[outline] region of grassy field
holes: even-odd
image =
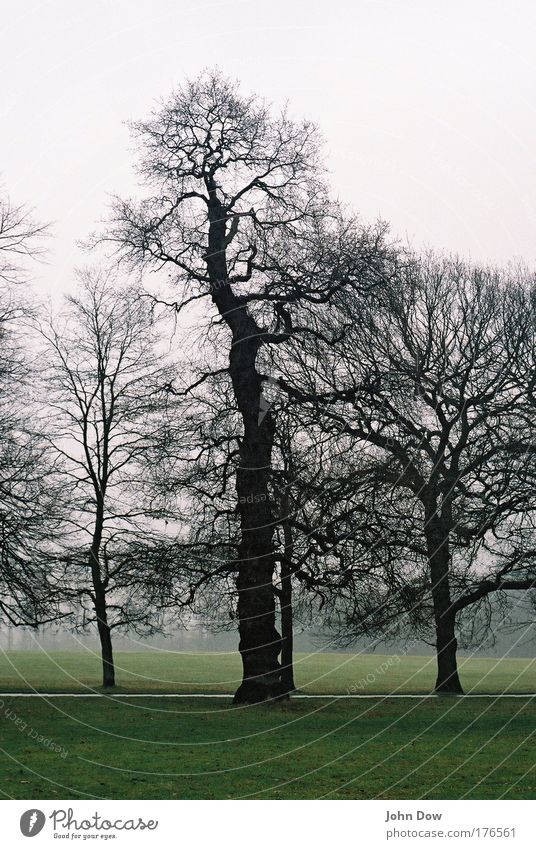
[[[270,706],[233,707],[228,699],[143,698],[122,700],[121,693],[230,693],[237,684],[241,665],[235,654],[146,653],[117,653],[119,687],[104,698],[0,698],[0,798],[323,798],[534,798],[536,787],[536,698],[394,699],[382,695],[358,700],[295,700]],[[298,655],[297,682],[302,691],[313,694],[428,693],[432,689],[435,671],[433,658],[338,654]],[[10,652],[0,656],[0,692],[99,692],[100,661],[90,653]],[[462,663],[461,676],[467,693],[536,692],[536,663],[524,659],[468,660]]]
[[[434,688],[435,662],[433,657],[411,656],[385,656],[370,654],[317,653],[297,655],[295,665],[296,683],[301,692],[315,694],[348,694],[429,693]],[[210,654],[155,652],[116,652],[117,692],[184,693],[232,693],[238,685],[241,668],[240,659],[236,652]],[[0,654],[0,692],[38,691],[53,692],[89,692],[100,689],[100,659],[90,652],[33,652],[13,651]],[[460,659],[460,675],[466,692],[483,693],[536,693],[536,660],[515,658],[493,659]]]
[[[109,699],[3,699],[0,780],[1,798],[170,798],[187,799],[238,798],[448,798],[534,798],[536,787],[536,704],[528,699],[444,699],[430,700],[388,699],[298,701],[266,707],[232,708],[227,700],[146,699],[121,701],[120,696]]]

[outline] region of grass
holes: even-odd
[[[369,654],[318,653],[297,655],[295,663],[296,685],[302,692],[313,694],[348,694],[429,693],[434,688],[435,662],[433,657],[411,656],[385,656]],[[176,693],[232,693],[238,686],[241,668],[238,653],[211,653],[153,652],[116,652],[116,692]],[[0,654],[0,692],[13,692],[38,690],[42,692],[91,692],[99,689],[101,669],[99,657],[91,652],[46,652],[42,651],[13,651]],[[460,658],[460,674],[465,691],[477,693],[536,693],[536,660],[514,658],[492,659],[466,659]]]
[[[228,699],[189,700],[182,698],[121,699],[121,692],[174,693],[194,692],[231,693],[239,680],[240,662],[234,654],[117,653],[119,687],[104,699],[32,698],[0,697],[0,798],[50,799],[59,798],[276,798],[408,798],[534,798],[536,787],[536,699],[395,699],[379,696],[358,700],[296,700],[271,706],[233,707]],[[296,670],[299,689],[311,693],[429,693],[433,685],[435,668],[432,657],[325,654],[297,656]],[[99,692],[100,662],[91,652],[16,652],[0,656],[0,692]],[[466,690],[478,693],[536,692],[536,662],[523,659],[467,659],[461,663],[461,677]]]
[[[3,798],[165,798],[176,799],[277,798],[393,799],[408,798],[458,799],[534,798],[536,787],[536,750],[533,737],[536,731],[536,704],[529,699],[479,699],[397,700],[389,699],[296,701],[267,707],[232,708],[226,700],[146,699],[121,701],[120,695],[109,699],[3,699],[0,789]]]

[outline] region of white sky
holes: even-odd
[[[530,0],[273,0],[143,0],[27,0],[17,3],[0,0],[0,58],[2,89],[0,108],[0,175],[13,199],[35,205],[39,219],[54,221],[49,265],[39,270],[42,288],[68,288],[74,265],[87,262],[76,246],[104,216],[110,193],[129,194],[135,190],[129,137],[124,120],[142,117],[187,76],[195,76],[203,67],[217,65],[228,75],[241,79],[245,91],[255,91],[280,106],[287,98],[294,116],[316,119],[324,133],[335,192],[368,219],[383,216],[402,239],[501,263],[515,257],[536,263],[536,60],[536,5]]]

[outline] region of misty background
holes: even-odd
[[[332,0],[330,4],[313,0],[261,3],[249,0],[141,3],[100,0],[85,5],[59,0],[29,0],[20,6],[3,1],[0,62],[4,82],[0,116],[0,180],[17,202],[30,202],[39,221],[52,222],[47,257],[35,270],[34,287],[41,297],[54,297],[74,286],[73,269],[88,260],[80,244],[100,222],[113,194],[133,195],[137,188],[126,121],[149,114],[158,91],[163,99],[187,77],[193,78],[205,67],[218,65],[224,74],[240,78],[244,91],[259,91],[277,107],[288,101],[293,118],[309,117],[322,127],[334,191],[366,220],[385,219],[403,242],[457,252],[480,262],[536,261],[536,170],[533,165],[536,136],[534,39],[536,32],[536,8],[527,0],[506,3],[493,0],[454,0],[448,6],[435,0]],[[141,650],[155,647],[176,651],[236,651],[235,630],[214,635],[193,620],[190,627],[144,642],[135,637],[116,637],[117,649]],[[46,649],[97,648],[97,636],[67,634],[51,627],[32,632],[10,628],[0,629],[2,648],[32,649],[37,642]],[[480,654],[532,656],[533,627],[511,636],[501,632]],[[295,635],[297,651],[333,650],[329,637],[313,630]],[[425,644],[418,644],[411,653],[432,652]],[[371,650],[364,640],[355,649]],[[388,650],[405,650],[394,642]]]

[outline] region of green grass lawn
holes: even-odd
[[[297,655],[295,664],[296,684],[302,692],[314,694],[348,694],[430,693],[433,688],[435,676],[435,661],[433,657],[411,656],[384,656],[373,654],[318,653]],[[116,652],[117,692],[186,693],[233,693],[239,682],[241,665],[238,653],[214,653]],[[99,689],[101,669],[99,657],[89,651],[76,652],[12,651],[0,654],[0,692],[10,692],[38,690],[48,692],[89,692]],[[515,658],[493,659],[466,659],[460,658],[460,674],[465,691],[479,693],[536,693],[536,660]]]
[[[536,699],[427,699],[299,700],[267,706],[232,707],[229,699],[188,700],[183,698],[121,699],[121,692],[174,693],[233,693],[241,674],[238,655],[153,652],[116,654],[118,688],[107,698],[0,698],[0,798],[59,798],[88,797],[117,798],[464,798],[534,798],[536,786]],[[324,653],[296,656],[296,676],[299,689],[310,694],[430,693],[434,682],[434,658]],[[0,654],[0,692],[100,692],[100,661],[89,652],[14,652]],[[527,659],[461,660],[461,677],[467,693],[536,693],[536,662]]]
[[[536,789],[536,703],[528,699],[445,699],[430,700],[388,699],[295,701],[268,706],[233,708],[227,700],[148,699],[124,700],[119,696],[108,699],[19,699],[4,697],[1,711],[0,792],[3,798],[159,798],[198,799],[227,798],[384,798],[534,798]]]

